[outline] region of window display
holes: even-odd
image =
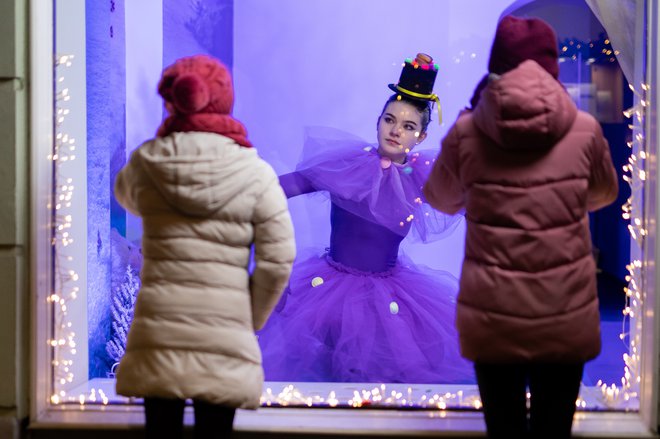
[[[317,264],[296,264],[292,278],[303,296],[285,295],[288,300],[310,300],[310,306],[279,308],[290,311],[277,314],[273,326],[298,322],[286,331],[262,336],[267,383],[262,396],[263,406],[388,407],[480,409],[472,365],[458,355],[453,312],[464,249],[465,219],[460,215],[440,219],[444,227],[433,240],[412,233],[389,246],[382,242],[395,235],[387,226],[375,237],[354,218],[356,210],[337,202],[337,192],[357,179],[373,179],[366,161],[353,169],[337,155],[332,159],[344,172],[324,177],[318,167],[300,167],[320,153],[351,145],[361,155],[378,148],[380,116],[404,65],[421,52],[431,54],[437,76],[428,93],[437,95],[425,137],[411,145],[411,157],[433,164],[442,139],[486,71],[491,42],[498,19],[505,13],[539,16],[553,25],[561,21],[545,2],[480,1],[478,15],[473,1],[420,2],[423,13],[400,2],[214,0],[84,1],[55,1],[55,138],[52,152],[52,289],[44,294],[51,327],[41,327],[40,337],[49,341],[49,401],[54,405],[129,404],[141,402],[114,394],[114,375],[123,355],[140,285],[142,224],[118,204],[113,194],[114,179],[134,149],[152,137],[166,113],[156,89],[162,69],[184,55],[207,54],[220,59],[233,73],[235,92],[234,115],[245,123],[251,143],[280,176],[305,169],[307,179],[326,179],[316,188],[327,193],[290,198],[289,204],[296,233],[298,261],[310,260]],[[584,410],[637,410],[639,406],[643,257],[642,250],[647,233],[641,204],[648,151],[644,134],[648,85],[630,83],[616,63],[617,49],[584,0],[571,0],[572,22],[557,27],[561,81],[578,107],[593,114],[601,123],[622,176],[620,201],[609,211],[591,218],[601,306],[602,354],[585,368],[578,407]],[[361,339],[341,361],[331,363],[341,348],[333,343],[320,346],[325,355],[316,355],[302,339],[309,326],[332,323],[344,328],[346,338]],[[372,267],[380,261],[419,269],[419,276],[402,277],[394,284],[380,279],[365,281],[363,272],[386,272]],[[330,221],[344,222],[351,243],[337,256]],[[417,173],[379,157],[378,175],[389,168],[400,170],[401,179]],[[406,229],[422,223],[416,212],[393,222]],[[366,199],[383,188],[379,182],[358,196]],[[411,356],[427,356],[428,374]],[[424,204],[418,215],[440,215]],[[322,327],[312,343],[322,344],[326,333]],[[443,289],[429,280],[442,275]],[[372,356],[372,346],[390,345]],[[410,350],[412,344],[424,342],[426,347]],[[333,301],[331,293],[346,295]],[[394,254],[373,254],[374,249]],[[430,333],[436,340],[422,340]]]

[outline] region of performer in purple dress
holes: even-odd
[[[263,351],[266,380],[296,382],[445,383],[473,382],[472,366],[459,355],[454,315],[457,279],[449,273],[416,265],[398,253],[400,243],[410,232],[425,241],[451,232],[460,220],[459,216],[448,216],[435,211],[426,204],[422,190],[437,151],[411,151],[424,139],[431,112],[431,102],[437,99],[432,90],[438,68],[427,54],[419,54],[415,60],[406,60],[399,83],[389,85],[396,93],[387,102],[378,120],[378,146],[372,146],[361,140],[334,130],[308,132],[303,160],[294,172],[279,178],[288,197],[320,191],[328,192],[331,200],[331,242],[325,254],[295,263],[289,287],[258,339]]]

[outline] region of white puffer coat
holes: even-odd
[[[148,141],[135,150],[126,166],[118,174],[115,184],[115,195],[120,204],[143,220],[142,248],[144,259],[141,275],[142,285],[138,295],[133,322],[129,332],[126,353],[118,367],[116,393],[135,397],[192,398],[236,408],[257,408],[262,391],[263,377],[260,352],[254,331],[262,327],[287,284],[295,251],[292,225],[285,197],[273,170],[253,149],[240,147],[232,140],[216,133],[178,133]],[[254,245],[254,268],[251,275],[248,269],[252,245]]]

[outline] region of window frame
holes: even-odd
[[[30,0],[29,30],[30,34],[30,145],[31,271],[31,337],[32,343],[31,374],[31,427],[39,429],[72,426],[94,428],[132,428],[143,423],[141,406],[132,405],[55,405],[50,402],[50,350],[45,341],[48,330],[53,324],[46,302],[52,284],[51,215],[47,205],[52,192],[52,161],[46,159],[54,142],[53,49],[54,19],[53,2]],[[240,411],[236,424],[236,430],[323,433],[356,433],[394,435],[406,433],[432,435],[434,431],[443,435],[453,431],[456,435],[473,436],[475,432],[483,431],[483,417],[479,412],[330,409],[264,408],[257,413]],[[649,234],[645,244],[643,263],[646,275],[643,279],[643,288],[648,294],[644,303],[642,345],[644,351],[640,387],[640,411],[633,413],[609,413],[581,412],[576,417],[576,431],[590,434],[619,432],[648,437],[658,429],[658,399],[660,336],[660,319],[654,317],[660,312],[660,303],[655,296],[660,274],[655,268],[655,261],[659,259],[657,207],[660,203],[659,179],[655,160],[648,160],[650,166],[643,204]],[[660,6],[652,2],[638,2],[646,11],[646,66],[638,71],[644,71],[647,83],[660,85]],[[646,122],[648,149],[652,158],[656,158],[660,141],[660,100],[654,86],[650,91]]]

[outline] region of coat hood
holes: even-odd
[[[244,148],[228,137],[212,133],[176,133],[164,137],[158,137],[144,144],[137,152],[142,166],[160,193],[173,208],[187,215],[206,217],[211,215],[243,191],[251,184],[257,163],[256,150]]]
[[[480,100],[473,113],[474,121],[477,127],[496,144],[506,149],[535,149],[551,147],[566,134],[574,122],[577,114],[577,108],[561,84],[535,61],[527,60],[514,69],[497,78],[491,78],[487,87],[483,90]]]

